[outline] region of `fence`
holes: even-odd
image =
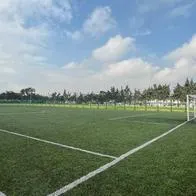
[[[158,111],[171,112],[186,112],[186,103],[177,104],[173,104],[173,101],[170,102],[170,104],[164,105],[155,104],[153,105],[146,102],[142,102],[138,103],[134,102],[130,104],[118,103],[119,104],[103,103],[80,103],[82,104],[72,103],[55,102],[49,101],[32,101],[31,103],[27,100],[25,101],[24,99],[23,101],[19,100],[0,100],[0,104],[3,105],[16,105],[35,106],[40,106],[55,107],[59,107],[88,109],[117,110],[121,110],[140,111],[155,111],[160,112]]]

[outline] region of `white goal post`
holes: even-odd
[[[190,121],[196,118],[196,95],[187,95],[187,105],[186,103],[187,111],[187,121]]]

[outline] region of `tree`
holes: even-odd
[[[84,97],[82,93],[80,92],[79,96],[77,98],[77,103],[82,104],[84,101]]]
[[[135,102],[141,100],[141,96],[142,98],[140,90],[136,89],[134,91],[134,96],[133,94],[134,100]]]
[[[58,92],[53,92],[55,93],[52,93],[51,97],[54,103],[56,103],[57,93]]]
[[[130,89],[128,85],[127,84],[124,90],[125,102],[127,103],[128,101],[130,105],[132,98],[132,94]]]
[[[183,91],[184,91],[182,86],[178,83],[177,84],[173,91],[173,98],[179,101],[183,101],[184,97],[183,99]]]
[[[170,96],[171,91],[170,90],[170,86],[166,84],[163,85],[159,84],[154,84],[153,86],[145,89],[141,92],[139,89],[135,89],[133,94],[130,89],[130,88],[127,84],[124,89],[123,86],[119,89],[114,86],[111,87],[110,90],[104,91],[102,90],[98,93],[90,92],[92,93],[84,94],[81,91],[78,96],[76,93],[71,93],[65,90],[63,91],[62,95],[56,92],[52,93],[51,97],[47,96],[40,95],[35,93],[35,89],[31,87],[21,89],[20,94],[12,91],[7,91],[0,94],[0,100],[18,100],[23,99],[30,100],[32,99],[40,102],[44,102],[51,99],[51,100],[56,103],[56,101],[61,102],[67,102],[67,101],[79,103],[102,103],[111,101],[116,104],[118,102],[123,103],[131,103],[133,99],[135,102],[139,102],[148,101],[156,99],[163,100],[167,100]],[[173,94],[173,99],[183,102],[186,100],[186,94],[196,94],[196,82],[192,79],[187,79],[183,85],[178,84],[174,87]]]
[[[170,86],[165,84],[165,85],[162,86],[161,99],[165,101],[165,100],[169,98],[171,93],[170,88]]]
[[[21,93],[22,98],[25,98],[31,102],[32,100],[32,96],[35,95],[35,91],[36,92],[34,88],[30,87],[27,87],[29,88],[21,89],[20,93]]]

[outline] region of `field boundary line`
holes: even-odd
[[[74,150],[90,154],[99,156],[104,157],[110,158],[112,159],[116,159],[117,157],[110,155],[104,154],[97,152],[95,152],[79,148],[71,146],[58,143],[42,139],[26,135],[10,131],[6,130],[0,129],[0,132],[7,133],[13,135],[19,136],[25,138],[33,140],[40,142],[49,144],[65,148]]]
[[[127,119],[127,118],[140,117],[147,116],[156,115],[153,113],[150,113],[146,114],[138,115],[140,114],[136,115],[126,116],[123,116],[111,118],[109,120],[113,121],[114,120]]]
[[[182,123],[173,128],[166,132],[160,135],[135,148],[122,155],[110,162],[104,165],[82,177],[74,181],[69,184],[68,184],[56,191],[48,195],[49,196],[58,196],[63,194],[69,191],[77,186],[82,183],[83,183],[93,177],[103,172],[120,162],[128,157],[133,154],[146,147],[160,139],[171,133],[177,129],[183,126],[189,122],[191,121],[186,121]]]

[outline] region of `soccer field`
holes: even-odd
[[[186,123],[186,114],[182,112],[138,112],[122,110],[106,110],[53,107],[20,106],[0,105],[0,191],[8,196],[26,196],[59,195],[106,196],[149,195],[196,195],[196,121]]]

